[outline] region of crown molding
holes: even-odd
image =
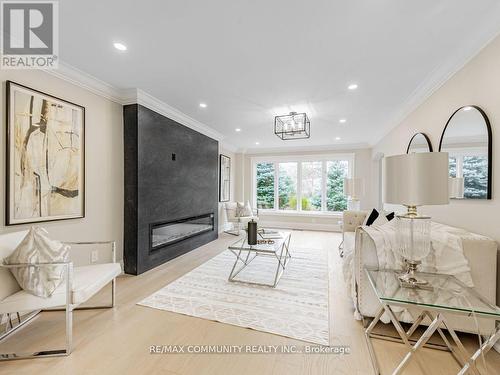
[[[318,145],[291,147],[255,148],[249,148],[241,150],[241,152],[247,154],[251,155],[266,154],[284,154],[300,152],[319,152],[330,151],[334,152],[343,151],[365,149],[372,148],[368,143],[358,143],[356,144],[349,144],[327,145]]]
[[[412,113],[417,109],[449,80],[461,70],[495,39],[500,36],[500,30],[489,31],[487,38],[483,35],[477,37],[471,42],[469,48],[461,48],[454,58],[449,59],[444,63],[437,66],[428,76],[408,97],[405,102],[392,118],[389,122],[390,123],[389,130],[379,137],[373,142],[370,142],[370,148],[376,145],[389,134],[399,125]],[[486,43],[480,41],[486,39]]]
[[[84,89],[119,104],[123,104],[123,100],[124,90],[121,90],[99,79],[72,66],[61,61],[60,60],[58,69],[53,69],[43,70],[47,73]]]
[[[221,133],[193,118],[142,90],[137,88],[129,89],[120,89],[113,86],[64,62],[60,61],[58,69],[43,71],[56,77],[121,105],[133,104],[137,103],[171,119],[181,124],[219,141],[223,140],[226,137]],[[230,150],[235,149],[233,145],[226,145],[225,148]]]
[[[167,104],[144,91],[140,89],[130,89],[123,92],[122,104],[124,105],[137,103],[154,111],[179,123],[219,141],[223,140],[225,138],[223,134],[185,114],[179,110]]]

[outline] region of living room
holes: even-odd
[[[105,2],[2,1],[1,99],[3,116],[0,209],[4,213],[0,233],[0,373],[210,374],[243,373],[284,374],[496,374],[500,372],[500,236],[496,219],[500,181],[496,157],[500,136],[500,4],[493,0],[403,3],[395,1],[228,2],[179,1],[160,3],[109,0]]]

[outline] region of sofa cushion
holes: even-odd
[[[67,262],[69,258],[69,246],[65,245],[58,241],[50,239],[47,235],[47,231],[40,227],[34,226],[29,231],[11,255],[4,259],[4,264],[9,265],[23,263],[28,263],[32,264],[36,263]],[[12,273],[21,287],[28,292],[40,297],[49,297],[64,280],[64,266],[46,266],[44,267],[25,267],[11,268]]]
[[[71,296],[71,304],[78,305],[85,302],[121,273],[121,268],[119,263],[105,263],[79,267],[74,268]],[[39,297],[22,290],[15,293],[0,301],[0,314],[11,312],[19,312],[63,306],[66,302],[66,282],[64,282],[47,298]]]

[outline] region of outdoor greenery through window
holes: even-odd
[[[485,199],[487,194],[488,172],[488,158],[483,155],[451,155],[449,159],[449,173],[450,177],[464,177],[464,198],[481,199]]]
[[[347,199],[343,192],[344,178],[349,176],[350,160],[316,160],[259,162],[255,163],[255,195],[258,209],[288,211],[321,212],[335,212],[347,209]]]

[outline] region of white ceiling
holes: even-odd
[[[224,0],[179,0],[157,1],[117,0],[65,0],[60,2],[60,52],[61,60],[120,89],[138,88],[227,136],[225,140],[241,149],[263,149],[281,147],[344,147],[348,145],[373,144],[389,131],[409,111],[475,54],[500,31],[500,2],[496,0],[377,0],[340,1],[336,0]],[[290,110],[306,111],[311,121],[311,139],[283,142],[273,134],[273,115],[286,113]],[[111,46],[117,40],[127,45],[127,52],[119,52]],[[347,90],[347,85],[353,82],[360,84],[356,91]],[[346,124],[339,124],[339,118],[347,118]],[[209,105],[204,109],[199,107],[200,101]]]

